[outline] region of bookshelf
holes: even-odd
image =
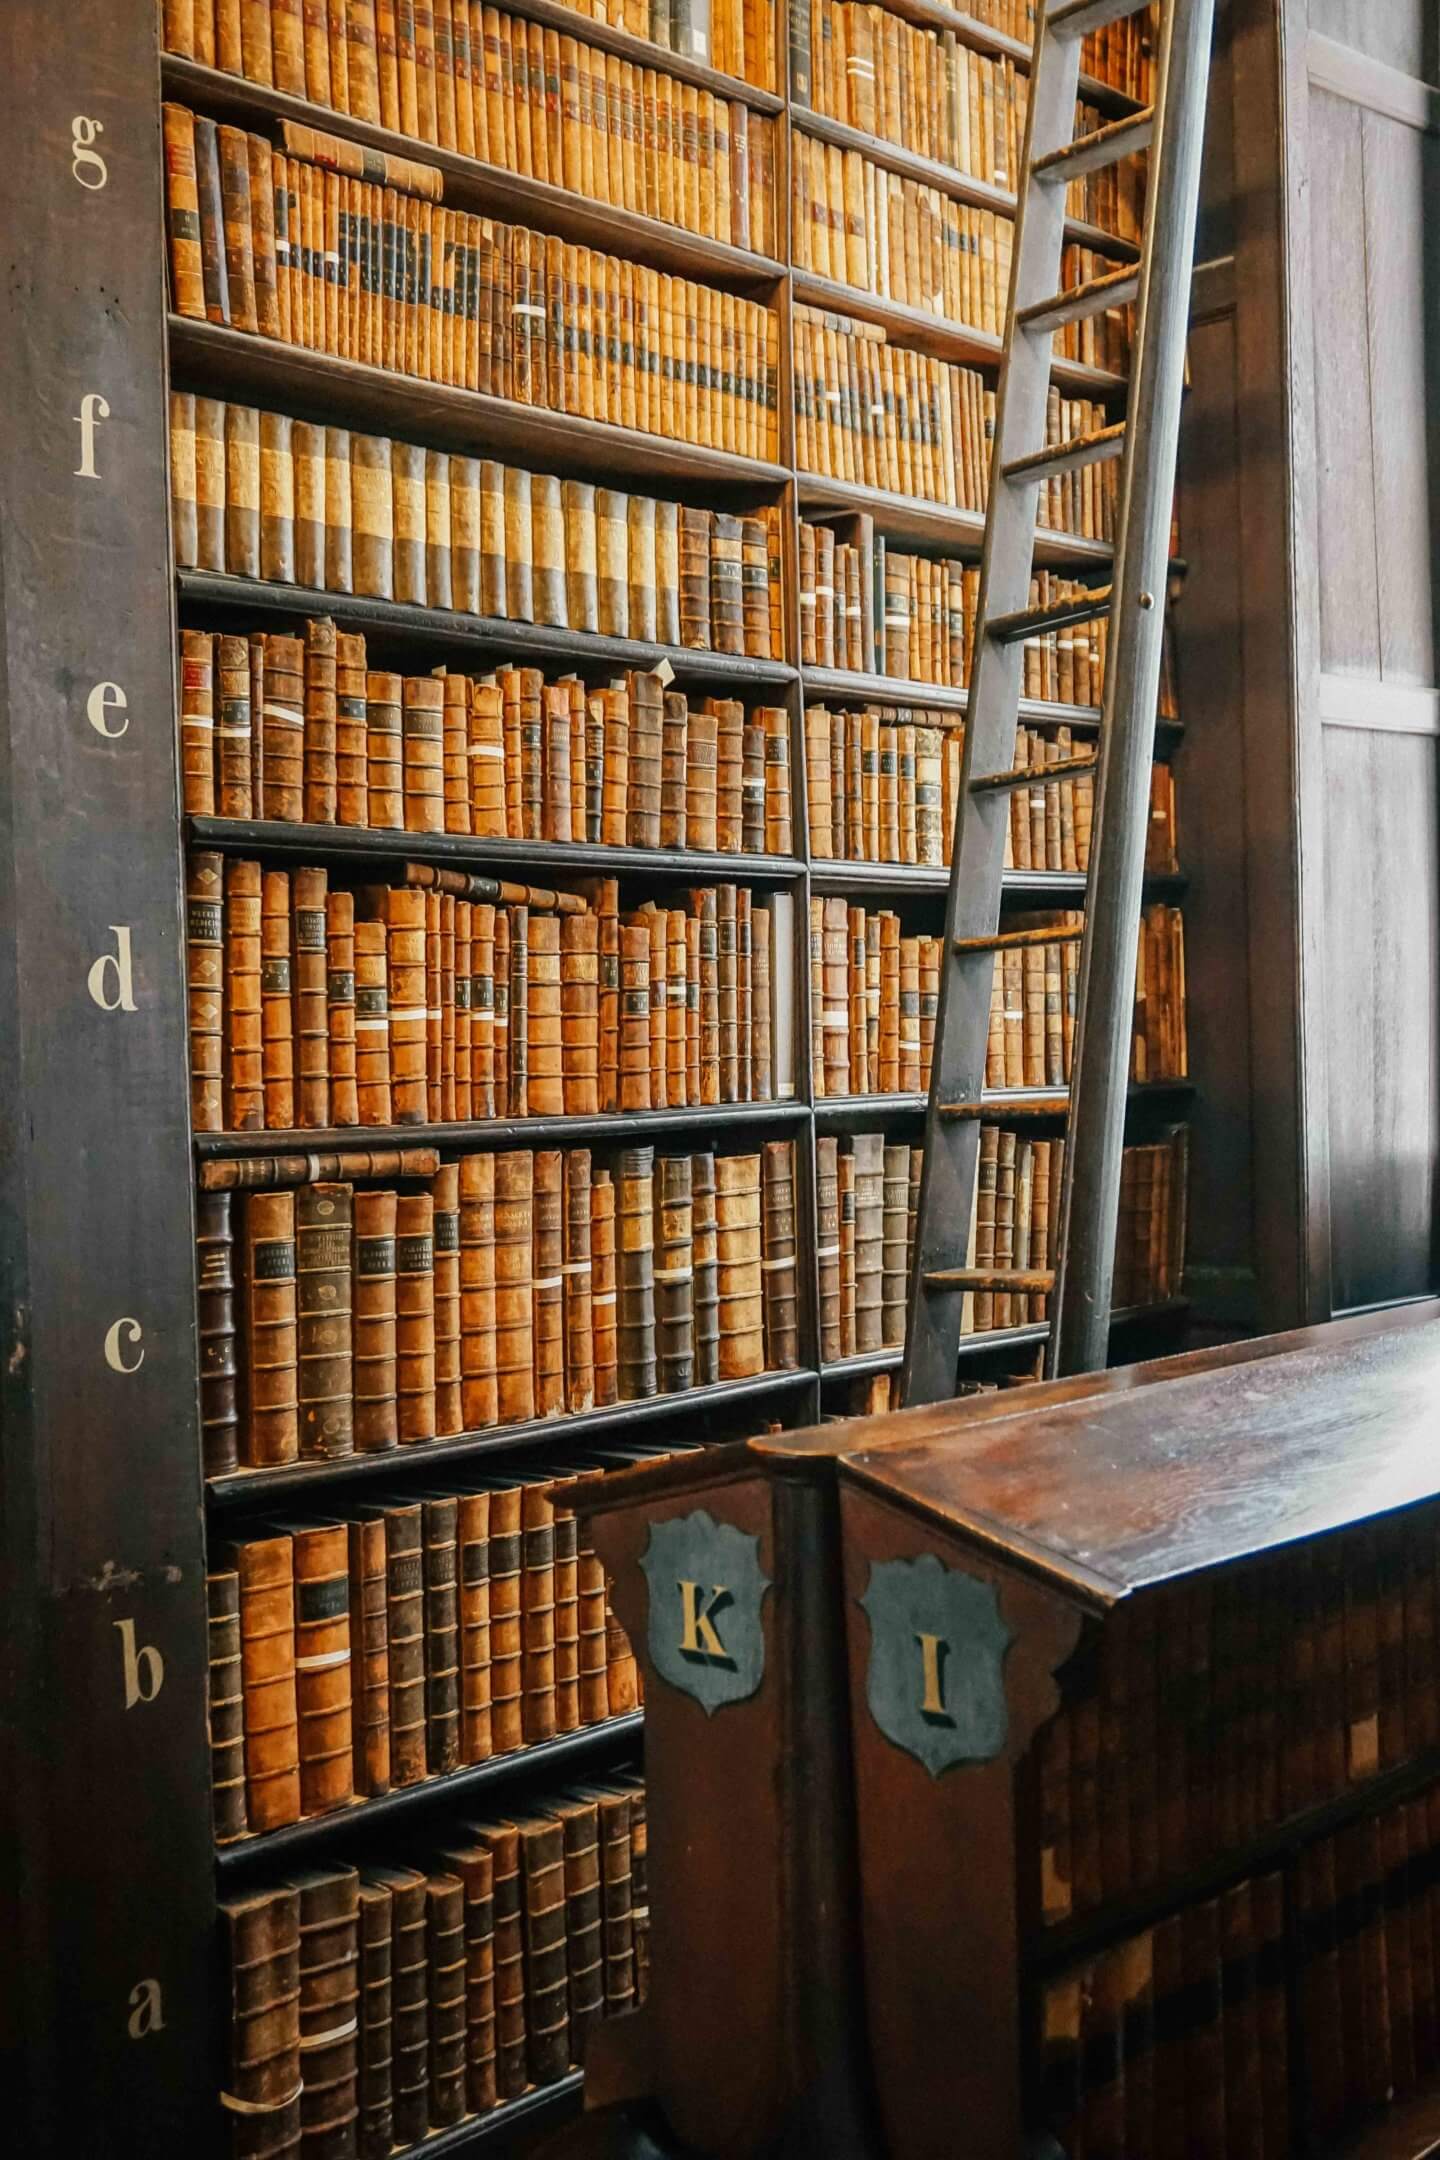
[[[27,1858],[12,1895],[35,1970],[36,2137],[59,2126],[98,2154],[120,2150],[115,2122],[143,2123],[149,2153],[218,2150],[225,2007],[213,1953],[217,1899],[232,1883],[369,1848],[371,1833],[416,1831],[453,1799],[499,1809],[536,1787],[635,1759],[641,1719],[630,1715],[215,1849],[208,1800],[204,1581],[207,1551],[289,1505],[338,1514],[382,1483],[418,1490],[457,1469],[519,1466],[621,1435],[739,1432],[747,1419],[803,1426],[836,1402],[830,1386],[894,1372],[894,1348],[823,1364],[818,1350],[816,1132],[917,1130],[924,1098],[912,1092],[815,1103],[810,1073],[810,897],[894,900],[916,926],[938,929],[947,873],[931,866],[819,860],[808,846],[804,726],[806,701],[914,703],[962,715],[965,691],[800,662],[799,521],[867,518],[893,544],[975,560],[984,516],[798,468],[791,333],[797,304],[879,326],[899,349],[976,366],[993,387],[999,340],[789,267],[791,128],[982,208],[1007,211],[1014,197],[548,0],[519,0],[509,13],[748,108],[775,127],[779,243],[771,256],[444,150],[158,47],[154,0],[75,0],[65,112],[45,68],[47,11],[20,0],[3,31],[15,94],[33,94],[50,159],[0,178],[0,200],[20,233],[31,335],[5,356],[4,457],[16,528],[46,553],[43,579],[5,562],[12,878],[3,962],[19,1034],[0,1051],[6,1096],[31,1117],[31,1162],[5,1216],[19,1281],[29,1281],[36,1328],[7,1375],[20,1429],[34,1434],[26,1502],[10,1529],[12,1578],[43,1612],[44,1684],[104,1706],[87,1729],[85,1776],[56,1797],[33,1777],[15,1780],[13,1849]],[[683,1392],[417,1443],[403,1453],[237,1470],[202,1482],[196,1392],[194,1193],[206,1166],[245,1157],[422,1143],[456,1151],[668,1141],[793,1139],[800,1297],[797,1365]],[[515,876],[615,875],[638,898],[718,881],[794,896],[795,1099],[629,1114],[191,1134],[187,1107],[183,912],[186,848],[383,878],[405,862]],[[441,171],[447,206],[516,222],[773,308],[779,331],[778,450],[764,459],[387,372],[166,310],[160,100],[269,136],[286,120]],[[291,631],[319,615],[364,636],[387,669],[531,664],[601,683],[623,669],[667,666],[679,688],[782,705],[788,717],[794,846],[790,855],[593,845],[181,815],[175,770],[176,628]],[[770,660],[172,566],[165,485],[166,387],[731,511],[779,509],[784,639]],[[574,2104],[569,2078],[428,2138],[427,2152],[498,2143]],[[89,1914],[114,1906],[114,1858],[90,1836],[94,1789],[137,1877],[166,1887],[97,1934]],[[1023,64],[1025,49],[961,12],[907,0],[895,12]],[[1031,1324],[968,1339],[961,1355],[987,1372],[1024,1369],[1044,1331]],[[1073,906],[1084,884],[1079,873],[1014,871],[1006,881],[1007,909]],[[1057,529],[1043,535],[1039,560],[1071,576],[1103,573],[1106,546]],[[85,2030],[105,2103],[70,2092],[55,2036]],[[1128,1345],[1172,1342],[1184,1305],[1116,1315]],[[1067,395],[1118,401],[1121,376],[1062,361],[1055,378]],[[1030,700],[1024,719],[1094,735],[1097,710]],[[1136,1122],[1184,1109],[1179,1083],[1137,1099]],[[73,1033],[47,1036],[54,977],[69,984]],[[787,25],[775,9],[775,75],[786,79]],[[1084,94],[1118,113],[1124,97],[1088,82]],[[1151,898],[1178,898],[1178,876],[1154,880]]]

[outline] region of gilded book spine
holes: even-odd
[[[302,1815],[311,1815],[339,1807],[353,1798],[351,1639],[348,1536],[344,1524],[297,1528],[292,1535],[295,1594],[295,1657]]]
[[[297,1242],[298,1394],[301,1457],[326,1460],[354,1453],[352,1374],[352,1189],[348,1184],[313,1183],[303,1186],[296,1197]]]

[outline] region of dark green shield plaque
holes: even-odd
[[[758,1538],[699,1510],[686,1516],[651,1525],[647,1548],[640,1562],[649,1586],[648,1642],[655,1668],[666,1680],[701,1704],[707,1714],[754,1695],[763,1677],[765,1657],[761,1607],[769,1582],[758,1563]]]
[[[1003,1662],[1012,1634],[1000,1616],[996,1588],[945,1567],[937,1557],[927,1554],[914,1559],[873,1563],[868,1588],[860,1603],[869,1620],[871,1640],[867,1682],[867,1702],[876,1724],[890,1740],[923,1763],[933,1778],[959,1763],[992,1761],[1006,1743],[1008,1715],[1003,1683]]]

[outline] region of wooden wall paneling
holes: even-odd
[[[0,1428],[4,1493],[0,1625],[8,1659],[4,1783],[11,1909],[3,1959],[9,2068],[6,2115],[16,2151],[168,2156],[199,2150],[217,2135],[212,1860],[185,1010],[174,738],[175,686],[166,481],[161,167],[153,0],[78,0],[65,12],[62,68],[53,12],[39,0],[15,0],[0,13],[0,75],[25,145],[0,168],[0,228],[6,233],[7,334],[0,357],[0,576],[3,665],[0,921],[4,1003],[0,1176]]]
[[[1331,1197],[1335,1305],[1341,1311],[1427,1293],[1438,1279],[1435,1235],[1440,1184],[1440,930],[1434,898],[1440,891],[1440,737],[1331,725],[1325,728],[1327,831],[1325,922],[1327,992],[1335,1021],[1329,1046]]]
[[[1244,792],[1248,878],[1256,1267],[1259,1324],[1271,1329],[1329,1317],[1330,1303],[1320,908],[1322,784],[1314,687],[1319,675],[1308,191],[1309,187],[1305,0],[1231,0],[1235,175],[1238,546],[1243,567],[1239,632],[1245,686]]]
[[[1432,0],[1309,0],[1310,28],[1411,76],[1440,85],[1440,15]]]

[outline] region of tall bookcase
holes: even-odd
[[[216,1853],[211,1837],[205,1715],[206,1543],[290,1497],[321,1508],[376,1475],[419,1483],[443,1465],[644,1425],[704,1437],[714,1411],[800,1425],[851,1405],[850,1383],[899,1366],[898,1349],[820,1365],[815,1134],[880,1128],[918,1141],[923,1096],[811,1099],[809,906],[812,895],[884,901],[912,928],[939,931],[946,871],[810,859],[803,718],[807,696],[964,711],[965,692],[799,664],[798,521],[873,518],[875,531],[916,552],[978,557],[984,518],[798,470],[790,332],[797,303],[880,324],[895,343],[995,370],[998,340],[789,268],[789,140],[801,130],[985,209],[1009,206],[1001,192],[546,0],[515,0],[509,11],[746,104],[776,121],[780,244],[773,260],[536,183],[160,51],[156,0],[74,0],[58,58],[54,22],[36,0],[15,0],[2,25],[8,95],[27,142],[0,179],[12,264],[3,410],[4,814],[0,958],[11,1025],[0,1040],[0,1086],[15,1144],[0,1167],[0,1231],[8,1276],[4,1352],[6,1658],[21,1715],[7,1732],[5,1877],[35,2145],[154,2154],[220,2150],[224,2003],[214,1945],[216,1889],[333,1852],[434,1806],[433,1783]],[[307,1463],[202,1482],[197,1410],[193,1202],[196,1159],[331,1144],[324,1134],[190,1135],[187,1099],[182,904],[186,844],[292,862],[387,866],[403,860],[564,875],[604,866],[641,897],[710,876],[795,897],[795,1100],[612,1117],[406,1128],[399,1137],[483,1148],[741,1132],[795,1139],[801,1285],[801,1368],[541,1424],[423,1444],[402,1457]],[[391,665],[561,663],[596,679],[661,656],[635,642],[172,569],[165,474],[167,385],[565,474],[652,487],[708,507],[782,507],[785,651],[771,662],[665,647],[677,684],[784,704],[789,714],[796,848],[792,858],[569,846],[180,817],[176,769],[176,624],[254,629],[321,613],[365,634]],[[779,455],[769,463],[435,386],[166,314],[160,104],[167,97],[262,132],[284,116],[441,167],[452,205],[506,216],[755,298],[775,308],[780,332]],[[637,1742],[633,1718],[456,1774],[446,1796],[485,1802],[538,1770],[622,1760]],[[1027,48],[932,0],[896,0],[894,12],[1025,64]],[[574,2098],[575,2079],[427,2142],[469,2148]],[[969,1339],[962,1353],[979,1376],[1026,1369],[1043,1326]],[[1013,872],[1009,907],[1078,905],[1081,874]],[[1121,1316],[1124,1351],[1167,1347],[1185,1321],[1180,1304]],[[1104,571],[1103,545],[1050,532],[1039,560],[1072,576]],[[1062,386],[1118,408],[1121,378],[1063,363]],[[1094,737],[1099,712],[1032,703],[1023,717]],[[1136,1096],[1134,1124],[1175,1115],[1183,1090]],[[1122,260],[1133,249],[1082,226],[1074,236]],[[1127,101],[1090,81],[1084,95],[1114,116]],[[788,24],[776,9],[777,80],[787,75]]]

